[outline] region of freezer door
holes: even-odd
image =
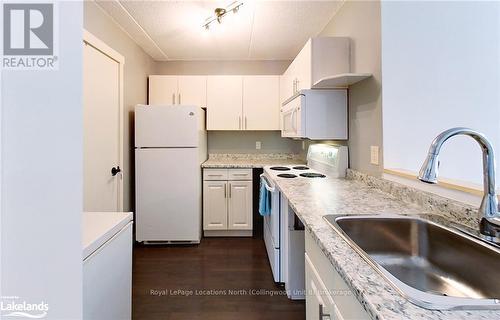
[[[188,241],[199,242],[201,234],[201,212],[202,208],[201,187],[201,169],[198,163],[198,148],[166,148],[164,149],[136,149],[136,235],[137,241]]]
[[[200,117],[203,113],[201,108],[193,106],[155,106],[137,105],[135,111],[135,147],[140,148],[183,147],[197,147],[199,143]]]

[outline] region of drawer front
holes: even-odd
[[[252,180],[252,169],[229,169],[228,172],[228,180],[238,180],[243,181]]]
[[[228,170],[226,169],[204,169],[203,174],[203,180],[207,180],[208,181],[213,180],[211,181],[218,180],[228,180]]]

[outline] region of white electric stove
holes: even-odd
[[[293,211],[289,208],[287,199],[281,193],[276,181],[281,180],[305,179],[326,180],[330,178],[344,178],[348,163],[348,152],[347,147],[322,144],[314,144],[308,148],[307,165],[298,165],[268,166],[264,167],[264,172],[261,176],[262,182],[271,195],[271,214],[264,217],[264,240],[275,282],[284,283],[290,299],[303,299],[304,279],[303,257],[304,253],[303,227]]]

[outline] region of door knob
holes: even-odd
[[[112,176],[116,176],[117,174],[121,172],[121,170],[119,166],[115,167],[114,166],[111,170],[111,172]]]

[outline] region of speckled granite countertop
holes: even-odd
[[[373,186],[373,181],[361,181],[358,174],[357,180],[349,179],[277,179],[276,183],[288,199],[291,206],[297,214],[334,267],[344,279],[370,316],[374,319],[454,319],[500,319],[500,311],[489,310],[445,311],[428,310],[417,306],[407,301],[380,275],[360,256],[323,220],[322,216],[329,214],[368,214],[389,213],[417,215],[426,214],[436,214],[420,204],[405,202],[398,198],[403,192],[386,193],[380,190],[385,188]]]
[[[210,154],[208,160],[202,164],[202,168],[261,168],[270,165],[286,165],[303,164],[306,162],[298,158],[298,155],[290,154]]]

